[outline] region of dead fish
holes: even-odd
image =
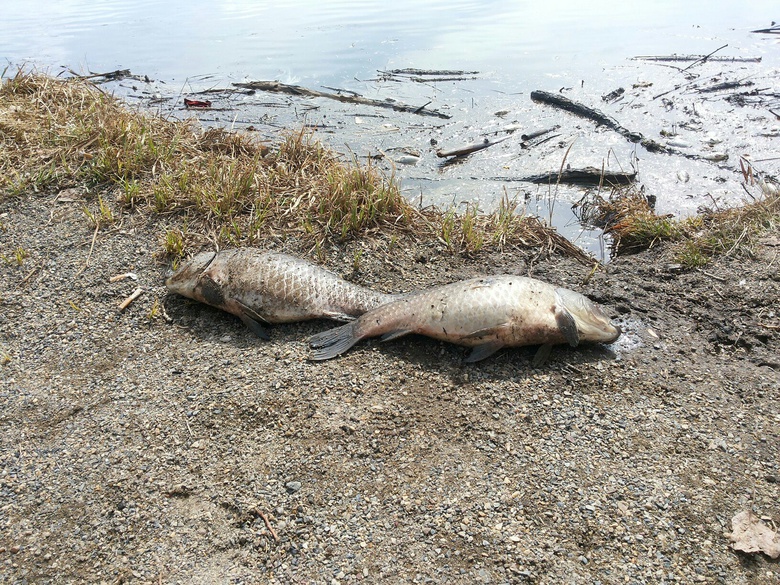
[[[264,324],[292,322],[320,318],[348,321],[380,305],[399,298],[399,296],[376,292],[344,280],[335,274],[305,260],[281,253],[244,248],[212,252],[203,252],[186,261],[177,271],[165,281],[169,290],[236,315],[260,338],[270,339]]]
[[[465,361],[474,362],[484,359],[503,347],[541,345],[534,363],[543,361],[552,345],[566,343],[574,347],[584,341],[612,343],[622,334],[620,328],[613,325],[601,309],[581,294],[531,278],[509,275],[501,275],[466,280],[414,293],[369,311],[351,323],[311,336],[310,341],[313,360],[330,359],[346,351],[362,339],[378,336],[384,341],[415,333],[473,348]]]

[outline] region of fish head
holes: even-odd
[[[608,316],[602,311],[600,307],[582,294],[563,288],[557,288],[556,292],[565,309],[574,319],[579,336],[579,340],[603,343],[611,343],[617,340],[621,333],[620,327],[612,324]]]
[[[214,289],[219,287],[214,281],[211,273],[215,267],[213,262],[217,257],[217,252],[202,252],[185,261],[166,281],[166,287],[174,293],[219,307],[221,302],[214,293]],[[211,302],[216,300],[220,302]]]

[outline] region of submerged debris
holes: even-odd
[[[427,109],[427,104],[420,106],[411,106],[395,100],[377,100],[368,98],[352,93],[348,95],[341,93],[332,93],[309,89],[298,85],[290,85],[275,81],[253,81],[245,83],[233,83],[235,87],[250,90],[283,93],[302,97],[319,98],[325,98],[338,101],[389,109],[421,115],[448,119],[452,117],[437,110]]]

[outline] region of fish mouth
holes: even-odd
[[[620,327],[612,324],[608,316],[598,306],[583,295],[560,287],[557,291],[566,309],[573,316],[581,340],[596,342],[607,344],[615,342],[623,332]]]
[[[217,253],[212,251],[198,254],[188,260],[174,272],[171,268],[166,274],[166,279],[165,283],[168,288],[175,291],[188,285],[193,286],[201,274],[209,267],[216,257]]]

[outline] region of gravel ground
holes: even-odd
[[[274,327],[271,342],[260,342],[232,316],[167,293],[162,283],[166,267],[154,257],[164,225],[130,213],[95,237],[76,195],[65,198],[43,195],[0,203],[0,452],[0,581],[4,583],[622,583],[778,583],[780,567],[766,557],[733,552],[726,537],[732,516],[746,508],[780,523],[780,306],[780,250],[770,238],[753,260],[722,258],[702,272],[678,273],[663,247],[615,261],[583,285],[589,269],[562,257],[536,258],[524,251],[454,258],[436,244],[376,241],[365,247],[356,273],[352,247],[330,253],[327,266],[355,281],[387,291],[404,291],[486,273],[511,272],[535,276],[591,295],[627,330],[613,347],[556,348],[545,366],[532,368],[533,348],[505,350],[477,365],[463,365],[464,349],[420,337],[364,342],[337,360],[307,362],[306,336],[332,325],[322,321]],[[116,306],[139,285],[146,292],[122,313]],[[111,276],[132,271],[139,279],[109,282]],[[268,247],[297,252],[293,243],[267,242]],[[28,253],[20,266],[15,257],[19,247]]]

